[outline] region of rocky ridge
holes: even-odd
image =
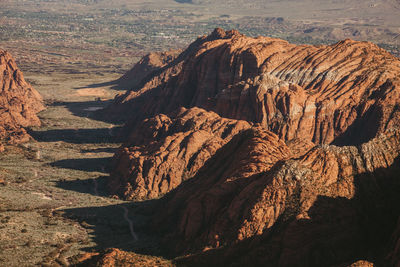
[[[400,60],[372,43],[346,40],[327,46],[295,45],[282,40],[265,37],[254,38],[245,36],[236,31],[226,31],[217,28],[211,35],[201,37],[193,43],[174,60],[142,81],[140,88],[136,88],[117,98],[115,102],[106,112],[110,115],[121,116],[126,113],[133,128],[144,119],[161,113],[167,114],[181,107],[189,108],[194,106],[213,111],[223,117],[259,123],[265,128],[274,132],[285,140],[299,138],[306,139],[315,143],[333,143],[348,144],[367,141],[395,125],[399,125],[398,117],[399,85]]]
[[[6,51],[0,49],[0,133],[0,139],[2,142],[13,143],[18,143],[27,141],[30,137],[25,130],[24,127],[40,125],[40,121],[36,114],[40,111],[44,109],[41,96],[39,94],[30,84],[26,82],[21,71],[18,68],[12,56]]]
[[[143,79],[138,86],[119,97],[108,110],[110,114],[122,112],[131,118],[126,126],[130,133],[128,141],[114,157],[114,167],[108,182],[112,192],[126,199],[137,200],[164,197],[157,201],[148,222],[149,231],[156,231],[171,256],[190,255],[176,259],[178,264],[197,265],[249,264],[262,265],[268,262],[273,266],[299,266],[322,265],[358,266],[364,262],[372,262],[380,264],[397,263],[398,239],[397,221],[400,214],[399,200],[400,182],[400,113],[400,61],[372,43],[347,40],[328,46],[294,45],[282,40],[263,37],[251,38],[234,31],[216,29],[211,35],[200,38],[173,60]]]
[[[400,127],[399,105],[400,101],[400,61],[385,51],[371,43],[347,40],[328,46],[294,45],[282,40],[264,37],[253,38],[245,36],[236,31],[226,31],[217,28],[211,35],[199,38],[179,55],[169,56],[160,53],[147,56],[123,77],[144,77],[138,85],[124,95],[117,98],[107,112],[129,116],[127,126],[128,132],[136,132],[136,136],[129,138],[140,140],[139,136],[144,129],[151,127],[142,123],[142,119],[155,120],[161,114],[175,114],[180,107],[190,108],[195,107],[214,112],[223,118],[246,121],[259,126],[276,134],[291,146],[292,154],[303,154],[315,144],[331,144],[344,145],[361,144],[394,127]],[[141,142],[142,148],[138,150],[137,146],[128,142],[123,150],[117,153],[110,183],[111,193],[117,193],[127,199],[140,199],[157,197],[171,190],[196,173],[192,170],[186,170],[188,163],[177,165],[172,154],[158,163],[151,162],[138,155],[147,154],[147,159],[156,157],[157,151],[152,148],[145,152],[142,149],[152,142],[151,138]],[[139,70],[145,69],[147,62],[154,62],[155,70],[151,73],[145,72],[145,78]],[[160,170],[171,164],[175,166],[174,171]],[[143,179],[143,171],[147,172],[149,167],[151,171]],[[143,167],[138,161],[146,162],[147,168]],[[172,138],[173,133],[164,133]],[[197,130],[188,129],[193,133]],[[199,162],[196,170],[201,167]]]
[[[153,52],[146,55],[137,63],[136,63],[134,67],[126,73],[117,81],[119,86],[125,88],[132,89],[130,88],[135,88],[140,85],[140,82],[152,73],[160,70],[174,60],[178,56],[181,51],[179,50],[171,50],[173,51],[161,52]]]
[[[358,147],[317,146],[298,159],[281,161],[277,160],[268,168],[261,159],[271,160],[271,156],[279,153],[265,153],[265,149],[261,150],[266,156],[248,157],[246,150],[255,151],[249,144],[236,145],[241,141],[235,138],[221,150],[216,155],[190,182],[182,185],[168,196],[159,211],[155,213],[153,220],[156,227],[170,233],[166,240],[171,248],[171,242],[176,244],[175,251],[179,254],[212,248],[225,247],[259,236],[279,236],[281,245],[279,254],[268,260],[278,260],[280,265],[288,266],[303,261],[303,265],[307,265],[307,259],[316,264],[319,256],[313,255],[313,249],[318,242],[332,243],[323,253],[335,255],[345,254],[350,247],[343,246],[347,242],[353,247],[359,246],[369,238],[375,242],[384,236],[387,241],[393,232],[384,228],[393,229],[400,207],[390,203],[399,203],[398,193],[400,189],[399,173],[400,133],[394,130]],[[278,233],[273,232],[277,225],[286,225],[285,229]],[[288,149],[286,153],[281,153],[281,160],[289,155]],[[324,261],[334,263],[334,257]],[[371,247],[388,244],[376,244],[372,242]],[[244,173],[239,171],[243,169],[250,170]],[[221,172],[234,175],[221,175]],[[222,166],[221,159],[227,164]],[[239,163],[233,158],[240,158]],[[265,142],[264,136],[260,141]]]
[[[175,188],[184,181],[192,177],[214,153],[235,135],[242,130],[250,128],[250,124],[244,121],[239,121],[221,118],[217,114],[197,108],[187,110],[183,108],[169,117],[162,114],[146,120],[130,134],[125,148],[118,151],[114,158],[114,167],[111,174],[113,178],[109,183],[110,193],[122,195],[127,199],[141,199],[156,198]],[[121,188],[121,184],[126,185]]]

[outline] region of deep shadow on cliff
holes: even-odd
[[[395,265],[388,256],[391,252],[392,246],[392,239],[400,213],[400,178],[400,157],[387,169],[379,169],[372,173],[366,173],[355,176],[355,183],[356,193],[353,199],[319,196],[309,211],[310,219],[297,219],[292,216],[285,218],[288,214],[282,214],[273,227],[264,234],[241,241],[231,246],[211,250],[176,259],[177,264],[181,266],[202,266],[206,264],[210,266],[241,266],[245,265],[260,266],[335,266],[343,264],[350,264],[359,260],[367,260],[374,263],[378,266],[388,266]]]
[[[349,266],[353,263],[361,260],[373,263],[377,266],[391,266],[397,264],[393,261],[398,256],[392,255],[394,234],[400,213],[400,197],[398,193],[400,189],[400,157],[387,169],[381,168],[372,173],[364,173],[356,176],[354,180],[356,192],[352,199],[340,197],[334,198],[319,195],[309,211],[309,218],[296,218],[290,209],[279,217],[273,227],[261,235],[248,238],[231,245],[182,256],[169,254],[170,249],[167,242],[163,248],[157,245],[166,236],[149,227],[149,218],[153,212],[165,204],[165,198],[137,203],[99,207],[93,207],[65,210],[65,216],[83,221],[94,230],[94,240],[98,245],[95,249],[100,250],[110,247],[125,250],[124,254],[107,251],[100,254],[89,266],[104,266],[97,263],[111,257],[115,260],[123,256],[120,260],[128,258],[139,258],[139,254],[169,257],[178,266]],[[132,241],[127,225],[121,218],[123,209],[122,205],[129,209],[129,213],[139,237],[139,242]]]

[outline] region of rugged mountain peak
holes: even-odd
[[[208,36],[206,37],[207,41],[213,41],[219,39],[229,39],[234,37],[238,37],[242,36],[239,31],[235,30],[233,30],[225,31],[224,29],[220,28],[215,28],[213,32]]]
[[[5,142],[16,143],[25,141],[29,139],[29,136],[23,128],[24,127],[40,125],[40,121],[36,114],[44,108],[41,97],[37,91],[31,87],[31,85],[25,81],[22,73],[17,66],[11,55],[6,51],[0,49],[0,119],[0,139]]]
[[[256,151],[250,148],[255,136],[251,135],[242,143],[235,137],[214,156],[196,176],[173,192],[161,203],[160,210],[154,213],[154,227],[164,232],[165,240],[174,252],[180,254],[224,246],[231,253],[237,253],[238,249],[235,244],[245,243],[239,251],[241,256],[230,259],[231,255],[224,255],[224,261],[231,262],[257,262],[245,255],[254,249],[258,251],[266,249],[269,253],[255,256],[258,260],[280,266],[334,264],[338,264],[356,257],[370,257],[376,248],[390,245],[389,239],[393,236],[395,244],[398,238],[397,231],[393,235],[399,212],[399,207],[389,204],[399,202],[398,191],[400,187],[399,173],[400,137],[399,132],[395,131],[382,135],[358,147],[351,146],[339,147],[329,145],[317,146],[298,159],[285,160],[288,154],[262,152],[267,160],[282,155],[281,160],[267,168],[249,167],[258,165],[262,157],[240,157],[247,154],[245,150]],[[285,151],[280,145],[266,146],[270,149]],[[210,257],[210,261],[216,264],[219,259]],[[257,142],[268,142],[264,136]],[[395,255],[390,254],[394,263],[397,259]],[[315,251],[316,244],[323,244]],[[336,255],[331,257],[320,257],[323,255]],[[238,163],[234,158],[241,158]]]
[[[400,125],[397,107],[399,96],[400,79],[398,75],[400,68],[400,61],[389,53],[371,43],[346,40],[330,45],[313,46],[309,45],[295,45],[283,40],[265,37],[250,38],[235,31],[225,31],[217,28],[210,36],[199,38],[177,57],[157,72],[152,72],[139,87],[118,98],[106,112],[118,116],[122,114],[134,125],[149,117],[162,113],[167,114],[182,106],[187,108],[198,107],[213,111],[222,117],[244,120],[255,123],[260,123],[264,128],[272,131],[285,140],[300,138],[316,143],[327,144],[331,143],[347,145],[365,142],[394,126]]]
[[[152,73],[160,70],[175,59],[182,51],[180,50],[169,50],[171,51],[159,52],[152,52],[146,55],[137,63],[135,65],[131,70],[126,73],[117,81],[119,86],[125,88],[130,89],[135,88],[140,85],[140,84],[146,77]]]
[[[114,158],[114,166],[109,184],[110,192],[114,194],[118,194],[127,199],[141,200],[151,198],[157,198],[175,188],[184,181],[194,176],[207,160],[213,156],[217,150],[227,143],[234,136],[241,131],[251,127],[248,122],[221,118],[215,112],[208,112],[199,108],[188,109],[182,108],[169,116],[161,114],[146,120],[130,134],[126,147],[117,152]]]
[[[238,33],[216,29],[211,35],[199,38],[177,57],[143,79],[140,85],[118,98],[108,111],[127,114],[129,139],[114,157],[114,168],[108,182],[112,192],[126,199],[137,200],[163,197],[154,203],[148,225],[162,236],[172,255],[192,255],[177,260],[184,265],[262,265],[267,262],[274,266],[311,266],[348,264],[354,266],[365,263],[361,259],[397,263],[398,239],[397,220],[400,214],[398,205],[400,185],[400,61],[384,50],[371,43],[346,40],[330,45],[295,45],[283,40],[264,37],[253,38]]]

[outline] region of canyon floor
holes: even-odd
[[[116,141],[119,125],[100,121],[90,118],[93,112],[108,103],[119,91],[106,84],[119,76],[110,74],[103,76],[92,74],[54,74],[50,76],[26,73],[26,77],[44,97],[47,109],[39,114],[43,126],[32,129],[30,133],[37,140],[15,147],[7,147],[0,159],[0,266],[17,266],[50,265],[56,262],[63,267],[69,257],[82,253],[112,247],[126,249],[155,250],[151,240],[139,235],[139,242],[129,225],[135,220],[135,226],[140,219],[135,217],[132,211],[133,205],[107,196],[104,187],[104,180],[107,174],[107,168],[114,151],[121,145]]]

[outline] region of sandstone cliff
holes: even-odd
[[[155,70],[151,73],[145,72],[146,76],[139,85],[118,98],[106,112],[128,117],[127,130],[136,133],[130,140],[138,138],[143,130],[151,126],[142,123],[142,119],[163,114],[171,114],[181,107],[197,107],[216,112],[220,117],[257,123],[261,127],[274,133],[288,143],[298,144],[297,148],[291,145],[293,157],[296,149],[299,156],[304,153],[314,144],[329,144],[346,145],[361,144],[394,127],[400,127],[399,105],[400,101],[400,61],[372,43],[347,40],[328,46],[294,45],[282,40],[263,37],[253,38],[245,36],[235,31],[226,32],[217,28],[211,35],[199,38],[179,55],[172,56],[160,54],[150,55],[142,59],[133,70],[126,74],[125,78],[145,75],[140,70],[151,64]],[[178,164],[174,159],[177,152],[154,163],[157,152],[154,148],[144,151],[152,143],[152,139],[142,140],[140,151],[136,145],[129,143],[117,154],[110,182],[111,191],[129,199],[138,199],[158,197],[174,188],[184,180],[191,177],[206,159],[198,162],[195,169],[186,170],[188,162]],[[170,140],[175,133],[164,133]]]
[[[15,62],[9,53],[3,50],[0,50],[0,132],[0,138],[3,142],[16,143],[27,141],[30,137],[23,128],[24,127],[40,125],[40,121],[36,114],[45,108],[42,103],[42,98],[36,90],[32,88],[30,84],[25,81],[22,73],[18,68]]]
[[[188,108],[195,106],[214,111],[223,117],[259,123],[265,128],[274,132],[286,140],[301,138],[317,143],[333,143],[348,144],[365,142],[392,127],[400,124],[398,111],[400,76],[400,60],[372,43],[347,40],[328,46],[294,45],[282,40],[264,37],[253,38],[245,36],[235,31],[226,32],[217,28],[211,35],[199,38],[175,59],[168,63],[158,72],[153,73],[137,88],[116,99],[115,103],[106,112],[111,115],[124,116],[132,122],[133,127],[144,119],[161,113],[167,114],[182,106]]]
[[[359,266],[369,262],[398,264],[398,232],[396,224],[400,214],[400,199],[400,61],[372,43],[347,40],[327,46],[294,45],[282,40],[263,37],[251,38],[234,31],[215,30],[210,36],[201,37],[174,59],[144,78],[140,85],[117,98],[107,112],[126,115],[129,138],[114,158],[114,167],[108,182],[111,192],[126,199],[137,200],[164,197],[157,201],[148,223],[149,231],[163,237],[163,243],[172,256],[192,254],[177,260],[178,264],[199,265],[245,264],[280,266]]]
[[[399,163],[400,145],[400,132],[390,132],[357,147],[318,146],[299,159],[279,162],[269,169],[252,168],[245,176],[241,174],[233,179],[219,173],[235,173],[244,166],[249,166],[257,162],[254,158],[242,157],[246,160],[239,165],[230,164],[232,159],[242,154],[238,140],[234,138],[193,178],[189,182],[182,185],[167,197],[153,219],[154,224],[153,229],[161,229],[169,248],[177,255],[222,247],[221,249],[195,255],[181,260],[195,265],[208,262],[214,264],[241,263],[253,263],[257,265],[268,262],[273,266],[329,266],[360,258],[385,258],[388,252],[384,249],[391,244],[390,240],[393,235],[400,209],[396,203],[400,203],[400,167]],[[398,261],[396,246],[390,257],[394,262]],[[221,166],[221,160],[228,162],[226,166]]]
[[[175,188],[182,182],[192,177],[215,152],[239,132],[250,127],[248,122],[220,118],[217,114],[197,108],[187,110],[183,108],[175,114],[171,114],[171,117],[161,114],[146,120],[130,134],[126,147],[117,152],[114,158],[115,165],[112,171],[109,186],[111,193],[121,195],[128,199],[137,199],[156,198]]]
[[[137,63],[135,64],[133,68],[126,73],[117,81],[119,86],[127,89],[131,89],[135,88],[140,85],[141,82],[149,75],[157,71],[159,71],[164,67],[171,62],[178,56],[181,51],[179,50],[171,50],[173,51],[161,52],[153,52],[146,55]]]

